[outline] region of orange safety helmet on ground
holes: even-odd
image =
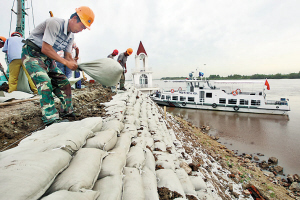
[[[0,37],[0,42],[5,43],[6,39],[5,37],[1,36]]]
[[[132,48],[128,48],[126,51],[128,55],[131,55],[133,51],[133,49]]]
[[[89,7],[85,6],[81,6],[81,7],[75,9],[77,14],[79,17],[81,21],[85,26],[87,28],[90,30],[90,27],[93,22],[95,17],[94,13]]]
[[[11,32],[11,37],[16,36],[23,37],[21,33],[17,32],[13,32],[12,34]]]
[[[114,55],[118,55],[118,50],[116,48],[113,52]]]

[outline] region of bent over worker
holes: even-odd
[[[71,91],[71,85],[67,78],[63,73],[56,65],[55,61],[58,61],[72,70],[76,70],[78,66],[76,62],[72,57],[71,52],[74,39],[74,33],[78,33],[85,29],[89,29],[94,20],[94,13],[89,7],[84,6],[77,8],[75,13],[71,15],[70,19],[66,20],[52,17],[48,19],[36,27],[26,41],[22,51],[22,60],[24,65],[38,88],[38,93],[42,96],[40,100],[43,115],[42,120],[47,125],[61,121],[59,119],[59,114],[54,105],[54,100],[52,92],[61,100],[61,112],[68,114],[74,115],[73,111]],[[56,52],[62,50],[65,52],[65,57],[61,58]]]
[[[31,89],[34,94],[38,94],[37,89],[23,64],[22,63],[21,57],[23,42],[22,44],[23,37],[22,39],[22,34],[18,32],[12,32],[11,37],[7,39],[4,46],[2,51],[6,53],[8,59],[9,65],[9,79],[8,81],[9,85],[9,89],[8,91],[9,93],[17,90],[18,80],[20,70],[22,66],[22,68],[26,75]]]
[[[127,57],[132,54],[133,51],[132,48],[128,48],[127,50],[119,55],[117,60],[121,65],[123,68],[123,72],[120,79],[120,90],[122,90],[126,91],[126,88],[124,87],[125,81],[125,73],[127,73],[127,68],[126,64],[127,60]]]
[[[107,56],[107,58],[112,58],[113,60],[115,56],[118,55],[118,51],[116,48],[112,53]]]

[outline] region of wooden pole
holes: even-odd
[[[164,111],[165,121],[166,119],[166,106],[164,106]]]
[[[36,97],[28,99],[20,100],[16,100],[9,102],[0,103],[0,106],[12,105],[13,104],[24,102],[38,100],[40,99],[39,96]]]

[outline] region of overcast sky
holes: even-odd
[[[83,5],[91,7],[95,14],[95,20],[90,30],[75,34],[75,40],[80,50],[81,63],[105,57],[115,49],[123,52],[130,47],[135,51],[128,59],[127,64],[129,71],[126,78],[135,66],[134,56],[141,40],[149,57],[149,65],[152,69],[154,79],[166,76],[188,76],[189,72],[197,70],[204,72],[206,76],[213,74],[218,74],[223,77],[232,74],[250,75],[258,73],[269,74],[299,72],[300,54],[300,0],[185,0],[162,0],[158,1],[140,0],[64,0],[27,0],[25,4],[30,8],[27,12],[29,16],[26,20],[26,38],[33,27],[33,17],[36,26],[49,17],[50,9],[56,17],[69,19],[75,8]],[[7,37],[9,33],[11,16],[11,10],[14,0],[2,0],[0,16],[1,21],[0,28],[0,35]],[[15,31],[16,18],[13,13],[11,29]],[[1,51],[0,60],[3,65],[3,55]],[[33,6],[33,14],[32,14],[31,1]]]

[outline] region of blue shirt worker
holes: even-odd
[[[9,66],[8,65],[9,71],[9,79],[8,81],[9,89],[8,91],[9,93],[17,90],[18,80],[19,73],[21,68],[21,66],[26,75],[31,89],[33,93],[37,94],[37,89],[28,73],[26,69],[22,64],[21,56],[23,43],[22,44],[23,37],[22,39],[22,34],[18,32],[12,32],[11,37],[7,39],[2,50],[7,55]]]
[[[120,90],[122,90],[126,91],[126,88],[124,87],[125,81],[125,73],[127,73],[127,66],[126,68],[127,57],[132,54],[133,50],[132,48],[128,48],[127,50],[119,55],[117,60],[123,68],[123,72],[120,79]]]
[[[59,114],[54,105],[54,100],[52,92],[61,100],[61,113],[74,117],[72,102],[71,87],[69,80],[56,65],[55,60],[66,66],[73,71],[79,67],[76,62],[72,57],[71,50],[72,52],[72,45],[74,41],[74,33],[78,33],[85,29],[89,29],[94,20],[94,12],[88,7],[82,6],[77,8],[75,13],[71,15],[70,19],[66,20],[52,17],[43,22],[34,29],[29,37],[28,37],[22,50],[22,59],[23,63],[36,85],[38,90],[39,95],[41,95],[40,103],[42,110],[42,119],[46,126],[53,123],[57,123],[61,122]],[[62,58],[56,53],[62,49],[64,52],[64,58]]]

